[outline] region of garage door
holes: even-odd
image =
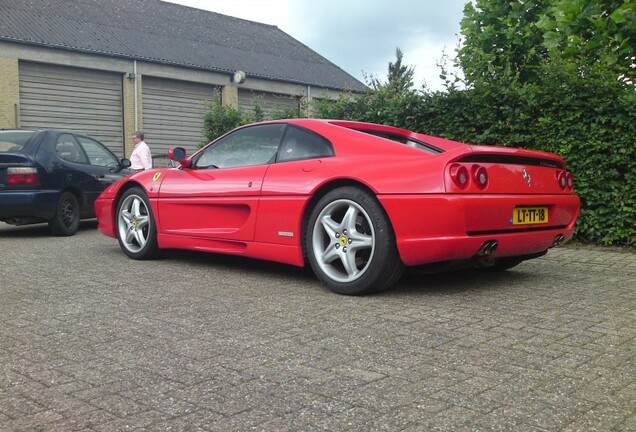
[[[239,89],[239,107],[247,114],[252,115],[254,111],[254,107],[257,106],[261,109],[265,120],[276,118],[289,117],[284,113],[291,112],[297,113],[299,107],[299,98],[295,96],[277,94],[253,91],[244,89]]]
[[[150,147],[154,158],[166,154],[169,148],[175,146],[184,146],[190,154],[197,149],[200,144],[206,141],[203,131],[203,119],[207,104],[215,95],[220,98],[219,88],[211,85],[163,79],[153,77],[143,76],[143,120],[145,140]]]
[[[120,157],[123,157],[124,147],[122,96],[122,75],[120,74],[77,68],[26,62],[20,62],[19,70],[20,78],[20,112],[21,126],[25,128],[51,128],[74,131],[91,136],[104,143]]]

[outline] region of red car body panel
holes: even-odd
[[[241,255],[302,266],[306,263],[303,254],[303,233],[311,206],[324,191],[337,185],[352,184],[368,189],[377,197],[387,215],[394,232],[401,261],[408,266],[472,258],[485,241],[496,240],[499,245],[492,257],[522,256],[548,250],[559,234],[567,241],[572,237],[579,212],[579,199],[571,187],[560,187],[559,178],[565,171],[564,161],[555,154],[503,147],[474,146],[385,126],[355,122],[301,119],[280,121],[310,130],[328,140],[333,146],[335,156],[226,169],[158,169],[138,173],[115,184],[102,193],[95,205],[99,231],[116,239],[116,207],[118,198],[129,185],[140,185],[147,193],[156,220],[158,248],[181,248]],[[518,207],[547,209],[548,223],[513,225],[513,214]],[[472,176],[479,167],[487,170],[488,180],[484,187],[473,180],[461,188],[454,179],[454,170],[463,166]],[[367,133],[370,132],[391,134],[424,142],[438,149],[440,153],[431,153]]]
[[[496,239],[499,244],[495,257],[506,257],[536,253],[548,249],[552,244],[557,234],[563,234],[566,240],[571,239],[574,229],[574,222],[578,213],[579,203],[578,198],[569,196],[508,196],[484,195],[439,196],[423,197],[419,195],[379,197],[389,216],[395,229],[400,255],[404,263],[408,266],[451,260],[459,260],[471,258],[485,241]],[[536,230],[524,228],[511,229],[510,218],[516,205],[537,206],[548,204],[550,210],[549,219],[552,221],[549,226]]]

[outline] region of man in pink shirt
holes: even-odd
[[[132,153],[130,157],[131,165],[131,170],[143,170],[152,168],[152,157],[151,152],[148,146],[144,141],[144,134],[136,130],[132,135],[132,140],[135,146]]]

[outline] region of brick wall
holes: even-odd
[[[17,59],[0,58],[0,129],[5,128],[12,128],[19,127],[19,71]]]

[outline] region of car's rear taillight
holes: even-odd
[[[28,185],[35,186],[40,185],[40,182],[36,167],[8,167],[7,170],[6,181],[6,185],[16,186],[21,185]]]
[[[463,190],[465,190],[471,187],[471,183],[480,190],[484,190],[488,184],[488,173],[486,168],[480,165],[474,164],[469,170],[466,166],[458,164],[453,164],[450,168],[450,176],[457,187]]]
[[[469,178],[469,174],[467,168],[463,166],[455,164],[451,166],[450,171],[451,177],[457,186],[463,189],[468,186]]]
[[[557,181],[562,190],[567,190],[565,189],[572,190],[573,188],[573,176],[570,172],[562,170],[557,170],[556,175]]]
[[[480,189],[484,189],[487,185],[488,181],[488,176],[486,168],[482,166],[477,165],[473,165],[472,169],[473,179],[475,183]]]

